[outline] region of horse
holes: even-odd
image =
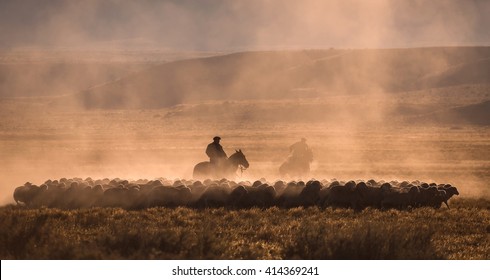
[[[234,154],[230,156],[227,160],[223,162],[223,165],[219,168],[215,165],[210,162],[201,162],[196,165],[193,170],[193,179],[205,179],[212,178],[216,179],[227,178],[233,178],[236,176],[236,172],[239,166],[241,166],[244,168],[248,168],[249,164],[245,156],[241,150],[236,150]]]
[[[298,158],[288,157],[285,162],[282,163],[279,168],[279,172],[282,178],[287,176],[292,177],[297,177],[301,178],[306,176],[309,174],[310,170],[310,160],[308,159]]]

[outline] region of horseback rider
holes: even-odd
[[[286,161],[280,166],[279,170],[282,175],[287,174],[291,176],[297,175],[302,176],[307,175],[310,171],[310,164],[313,160],[313,154],[311,150],[306,143],[306,139],[301,137],[301,141],[295,143],[289,147],[290,155]]]
[[[227,159],[228,158],[222,147],[219,142],[220,142],[221,138],[219,136],[215,136],[212,143],[208,144],[207,148],[206,149],[206,153],[209,157],[212,164],[219,167],[223,166],[223,164]]]
[[[209,144],[206,149],[206,153],[209,157],[211,161],[200,162],[196,164],[193,170],[193,178],[201,180],[212,178],[216,179],[227,178],[234,178],[237,176],[236,172],[238,168],[242,171],[250,166],[243,152],[239,149],[228,158],[219,142],[221,138],[217,136],[213,138],[213,142]]]
[[[313,155],[311,150],[306,143],[306,139],[301,137],[301,141],[297,142],[290,146],[289,151],[290,149],[291,156],[293,160],[299,160],[310,163],[313,159]]]

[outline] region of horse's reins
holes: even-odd
[[[244,166],[240,164],[239,166],[240,172],[240,177],[244,176],[243,175],[243,171],[247,169],[248,168],[242,167]]]

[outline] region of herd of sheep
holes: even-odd
[[[457,188],[448,184],[427,183],[416,181],[411,182],[405,181],[401,182],[395,181],[388,182],[371,180],[367,181],[351,181],[345,182],[334,180],[312,180],[307,182],[299,181],[268,183],[264,179],[253,182],[244,181],[236,182],[224,179],[220,180],[167,180],[163,179],[130,181],[118,179],[105,179],[99,180],[75,178],[71,179],[63,178],[59,180],[49,180],[39,186],[28,183],[15,189],[13,196],[17,204],[22,204],[29,208],[48,207],[64,209],[74,209],[96,207],[121,207],[127,209],[142,209],[150,207],[174,207],[183,206],[197,208],[226,207],[232,209],[239,209],[255,207],[264,208],[276,206],[283,208],[317,206],[321,208],[332,207],[337,208],[351,208],[358,211],[368,207],[381,209],[394,208],[402,210],[418,207],[427,207],[440,208],[443,202],[449,209],[448,200],[454,195],[459,195]]]

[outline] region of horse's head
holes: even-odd
[[[230,156],[230,158],[229,159],[234,163],[238,165],[240,165],[246,168],[250,167],[249,166],[249,164],[245,156],[242,152],[240,148],[239,150],[236,150],[234,154]]]

